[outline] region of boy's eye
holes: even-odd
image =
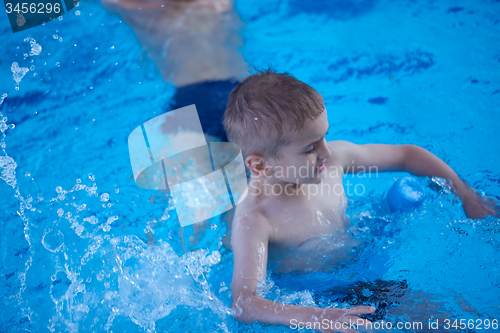
[[[314,146],[313,148],[303,153],[308,154],[315,152],[314,151]]]

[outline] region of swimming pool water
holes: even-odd
[[[164,83],[152,62],[143,54],[131,28],[94,2],[85,2],[58,20],[12,35],[6,16],[0,23],[0,77],[2,148],[0,153],[1,261],[0,332],[107,332],[294,331],[283,327],[239,324],[231,315],[231,295],[232,253],[222,242],[227,226],[215,217],[198,231],[192,227],[180,228],[168,194],[135,187],[128,156],[127,137],[135,127],[160,113],[175,91],[171,85]],[[236,9],[245,25],[241,51],[249,66],[260,68],[270,64],[280,71],[287,71],[316,88],[324,97],[331,126],[327,140],[348,140],[358,143],[419,144],[441,158],[477,190],[500,199],[499,113],[500,109],[500,7],[499,1],[403,1],[376,0],[316,1],[236,1]],[[429,194],[421,207],[407,213],[383,215],[377,208],[381,197],[401,173],[386,173],[374,178],[350,178],[366,187],[362,195],[350,197],[348,212],[354,225],[366,237],[366,258],[339,269],[336,276],[345,278],[379,272],[386,281],[405,281],[418,304],[404,302],[405,314],[389,320],[427,320],[437,308],[451,319],[500,319],[500,228],[498,219],[467,220],[458,201],[438,184],[440,180],[418,179]],[[279,281],[265,280],[262,291],[269,299],[301,305],[348,306],[348,302],[334,302],[324,290],[300,289],[292,276]],[[322,274],[308,276],[322,286],[333,282]],[[199,243],[189,245],[190,236],[199,239]]]

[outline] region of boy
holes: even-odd
[[[325,137],[329,127],[324,101],[320,94],[311,87],[287,74],[279,74],[270,69],[248,77],[231,92],[224,116],[224,127],[230,140],[240,146],[251,174],[247,197],[236,208],[232,229],[232,245],[234,253],[234,267],[232,285],[233,309],[237,320],[250,322],[258,321],[296,327],[300,322],[321,331],[356,332],[350,324],[366,327],[370,323],[357,315],[374,313],[375,307],[359,306],[347,310],[330,308],[325,309],[274,303],[259,296],[256,291],[258,283],[265,278],[269,255],[279,266],[275,269],[282,272],[299,271],[319,271],[336,262],[344,261],[356,241],[347,232],[350,222],[346,214],[347,199],[342,184],[342,173],[358,172],[374,168],[378,171],[406,171],[419,176],[434,176],[450,179],[454,193],[461,199],[466,215],[470,218],[478,218],[498,214],[498,209],[491,199],[483,198],[461,180],[448,165],[431,153],[415,145],[390,145],[376,144],[358,145],[344,141],[326,142]]]

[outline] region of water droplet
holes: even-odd
[[[84,222],[87,222],[94,225],[98,223],[98,218],[93,215],[89,217],[83,219]]]
[[[48,231],[47,229],[45,234],[42,238],[42,243],[44,247],[48,250],[52,252],[57,252],[63,246],[64,242],[64,235],[58,230],[52,231],[54,230],[49,229]]]

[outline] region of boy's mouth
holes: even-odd
[[[324,170],[325,166],[325,162],[323,162],[323,163],[319,165],[319,166],[315,168],[315,172],[318,173],[322,172]]]

